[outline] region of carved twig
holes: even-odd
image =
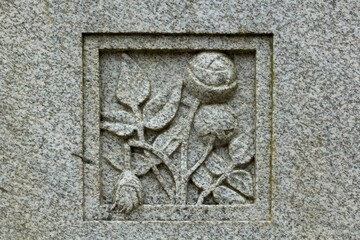
[[[103,157],[113,168],[119,171],[123,171],[124,170],[123,166],[119,165],[119,164],[114,162],[108,158],[107,157]]]
[[[171,162],[170,158],[164,153],[161,151],[156,149],[152,146],[151,145],[144,142],[132,140],[130,140],[129,143],[130,146],[133,147],[141,148],[148,151],[153,154],[161,160],[169,169],[172,173],[176,172],[176,168],[175,167]]]
[[[218,178],[216,182],[209,186],[208,188],[201,192],[201,193],[196,204],[197,205],[201,205],[203,202],[206,196],[208,196],[211,192],[215,190],[215,188],[221,184],[226,178],[228,175],[228,173],[224,173]]]
[[[158,169],[154,164],[152,167],[152,170],[157,178],[162,187],[169,197],[172,203],[173,201],[174,203],[175,195],[172,189],[167,186],[169,185],[167,185],[165,180],[160,173]]]
[[[125,161],[124,159],[125,166],[125,170],[130,170],[131,168],[131,151],[130,146],[126,143],[124,144],[125,156]]]
[[[169,169],[174,175],[175,172],[175,168],[166,154],[158,150],[157,150],[150,145],[144,142],[136,141],[129,141],[129,145],[132,147],[136,147],[144,149],[144,150],[153,154],[161,160]],[[158,169],[155,165],[154,166],[153,164],[152,169],[159,182],[167,194],[170,198],[172,201],[174,198],[174,194],[172,190],[165,184],[166,182],[161,175]],[[175,180],[175,175],[174,178]]]
[[[232,169],[227,172],[222,174],[216,181],[216,182],[212,184],[200,194],[197,202],[196,205],[201,205],[203,202],[205,197],[209,195],[212,191],[214,191],[216,187],[220,185],[230,174],[241,172],[243,170],[234,170]]]
[[[204,163],[207,158],[213,149],[213,144],[215,140],[215,137],[212,137],[208,144],[204,153],[197,163],[190,169],[188,171],[186,175],[186,179],[188,180],[195,171],[200,167],[202,163]]]
[[[145,143],[144,126],[143,118],[141,110],[138,105],[136,105],[131,106],[131,107],[136,117],[137,117],[139,121],[137,128],[138,128],[138,132],[139,140],[144,143]],[[156,165],[154,163],[151,168],[153,172],[160,184],[171,200],[172,202],[174,198],[174,194],[172,190],[167,186],[166,182],[162,176],[161,175]],[[150,158],[152,158],[151,157],[148,151],[146,150],[144,150],[145,155]]]

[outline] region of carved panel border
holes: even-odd
[[[272,136],[272,114],[273,60],[272,35],[250,35],[190,34],[134,34],[83,34],[83,41],[83,159],[85,159],[83,167],[84,195],[84,220],[146,221],[271,221],[271,207],[272,195],[271,186]],[[103,200],[102,171],[100,133],[101,126],[100,79],[100,51],[139,51],[137,50],[178,52],[182,51],[221,51],[255,52],[255,58],[255,133],[255,150],[256,160],[255,165],[254,202],[250,204],[236,205],[186,205],[182,204],[166,205],[141,205],[138,210],[129,215],[110,211],[108,206]]]

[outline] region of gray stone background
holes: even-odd
[[[213,0],[145,1],[141,0],[127,1],[96,0],[92,1],[27,1],[3,0],[0,4],[0,164],[0,239],[140,239],[144,238],[167,239],[342,239],[358,239],[360,234],[360,214],[359,210],[360,188],[359,150],[360,146],[360,92],[359,1],[259,1]],[[83,221],[82,200],[82,160],[72,154],[81,152],[82,106],[81,78],[82,72],[82,34],[88,32],[232,33],[274,33],[274,130],[275,152],[273,163],[272,222],[109,222]]]

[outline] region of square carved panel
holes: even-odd
[[[162,35],[140,34],[84,34],[84,79],[83,83],[84,105],[83,157],[84,161],[84,220],[159,221],[270,221],[271,211],[272,105],[272,37],[268,35]]]

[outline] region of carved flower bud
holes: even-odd
[[[128,170],[124,170],[116,184],[114,190],[114,203],[113,208],[125,213],[129,213],[136,208],[142,203],[143,199],[143,191],[142,186],[140,181],[132,172]]]
[[[215,104],[217,105],[205,105],[200,108],[196,115],[194,119],[194,127],[196,132],[199,137],[204,143],[208,143],[210,141],[215,138],[214,143],[215,146],[222,146],[227,144],[232,138],[237,127],[237,123],[236,116],[232,109],[226,105]]]
[[[219,103],[227,101],[235,92],[238,84],[235,82],[236,72],[235,66],[231,59],[226,55],[218,52],[204,52],[195,56],[189,63],[186,72],[185,83],[189,92],[205,103]]]

